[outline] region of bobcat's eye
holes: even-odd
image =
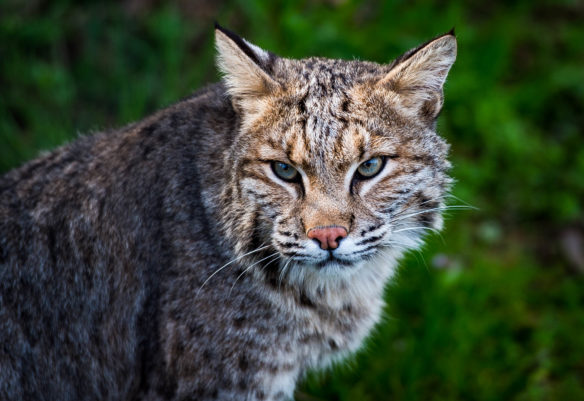
[[[282,180],[290,182],[294,182],[298,180],[300,176],[298,172],[295,168],[288,164],[276,161],[272,161],[271,165],[273,172]]]
[[[360,164],[357,170],[358,173],[362,179],[368,179],[373,177],[378,174],[381,170],[384,161],[382,157],[375,157]]]

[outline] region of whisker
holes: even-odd
[[[417,226],[413,227],[409,227],[396,230],[391,233],[393,234],[405,231],[422,230],[429,230],[437,234],[440,234],[439,230],[436,229],[431,227],[419,226]]]
[[[435,198],[429,199],[425,201],[418,204],[414,203],[413,205],[412,203],[412,207],[419,206],[434,202],[441,202],[443,201],[442,197],[437,197],[439,198]]]
[[[410,205],[394,215],[393,217],[399,216],[406,212],[422,205],[434,202],[442,202],[444,197],[439,197],[437,198],[433,198],[425,201],[421,203],[415,203]],[[449,208],[461,208],[465,209],[468,208],[476,210],[480,210],[479,209],[458,198],[453,195],[448,194],[445,196],[450,196],[458,200],[464,204],[462,205],[446,205],[442,207]]]
[[[456,196],[452,194],[447,194],[446,197],[454,199],[463,204],[469,206],[474,207],[473,205]],[[480,209],[475,207],[477,210],[481,210]]]
[[[404,215],[397,214],[391,219],[390,219],[389,223],[394,223],[408,218],[427,213],[435,211],[456,210],[476,209],[475,207],[463,205],[453,205],[449,206],[445,206],[423,210],[408,214]]]
[[[206,284],[210,279],[222,270],[233,263],[249,255],[263,250],[269,247],[270,245],[261,246],[264,244],[261,244],[259,248],[256,249],[246,253],[230,261],[214,271],[203,283],[199,288],[197,292],[196,296],[198,296],[201,290]]]
[[[394,242],[389,242],[388,244],[393,247],[400,249],[404,251],[408,251],[412,249],[413,248],[409,247],[405,244]]]
[[[279,284],[278,288],[279,290],[281,289],[281,285],[287,272],[287,269],[290,264],[293,260],[294,259],[290,258],[288,260],[282,268],[279,277]]]
[[[230,289],[229,293],[230,295],[232,291],[238,280],[247,272],[253,267],[258,264],[267,259],[273,258],[274,256],[278,256],[272,260],[277,260],[277,258],[281,256],[278,251],[276,251],[268,256],[257,261],[248,267],[238,276],[233,284]],[[271,259],[270,262],[272,261]]]
[[[424,256],[423,252],[418,248],[414,247],[413,249],[412,247],[402,243],[394,241],[390,241],[390,243],[389,244],[395,247],[404,251],[404,253],[408,252],[413,251],[417,261],[420,263],[420,258],[422,263],[425,267],[428,272],[429,268]]]
[[[395,217],[401,215],[406,212],[415,208],[429,203],[438,202],[443,202],[443,198],[441,195],[440,197],[429,199],[423,202],[419,203],[414,203],[409,205],[402,210],[401,210],[393,216]]]
[[[428,272],[430,271],[429,267],[424,257],[424,256],[423,252],[419,249],[415,249],[415,253],[414,254],[418,263],[420,263],[420,259],[426,270]]]
[[[441,240],[443,244],[447,244],[441,232],[435,228],[429,227],[419,226],[415,226],[417,227],[413,227],[405,228],[394,231],[394,233],[398,233],[402,231],[412,231],[420,229],[423,230],[427,230],[431,231],[440,237]]]

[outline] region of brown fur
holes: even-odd
[[[442,86],[455,57],[456,42],[452,34],[441,36],[387,65],[316,58],[294,60],[277,57],[220,28],[215,38],[225,83],[207,87],[190,98],[126,128],[88,136],[34,160],[0,178],[0,343],[0,399],[79,400],[281,400],[291,397],[296,381],[311,367],[322,367],[356,349],[381,316],[383,288],[404,251],[419,246],[426,231],[440,228],[444,196],[449,187],[447,145],[433,130],[442,102]],[[349,233],[334,250],[324,250],[306,235],[313,227],[341,226]],[[360,164],[379,155],[385,163],[379,174],[367,180],[356,172]],[[299,179],[288,183],[274,174],[273,162],[286,163],[299,171]]]

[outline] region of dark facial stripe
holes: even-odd
[[[378,244],[376,244],[374,245],[368,246],[368,247],[362,250],[357,251],[353,253],[352,253],[351,257],[352,256],[360,255],[368,253],[372,253],[371,251],[377,248]]]
[[[378,241],[383,238],[383,235],[378,235],[380,236],[373,236],[365,239],[359,242],[355,243],[355,245],[363,245],[374,242]]]
[[[295,248],[299,249],[303,249],[300,245],[299,243],[293,242],[282,242],[276,241],[276,244],[280,246],[281,248],[288,249]]]
[[[252,178],[263,182],[271,186],[275,187],[277,184],[273,182],[270,178],[266,177],[265,175],[254,172],[248,171],[243,171],[238,179],[238,183],[240,187],[242,179],[247,178]]]

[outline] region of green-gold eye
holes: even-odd
[[[298,172],[295,168],[288,164],[282,162],[274,161],[270,163],[273,171],[280,179],[286,181],[290,181],[288,182],[297,181],[300,177]]]
[[[381,170],[383,166],[383,157],[374,157],[360,164],[357,170],[361,178],[368,179],[373,177],[378,174]]]

